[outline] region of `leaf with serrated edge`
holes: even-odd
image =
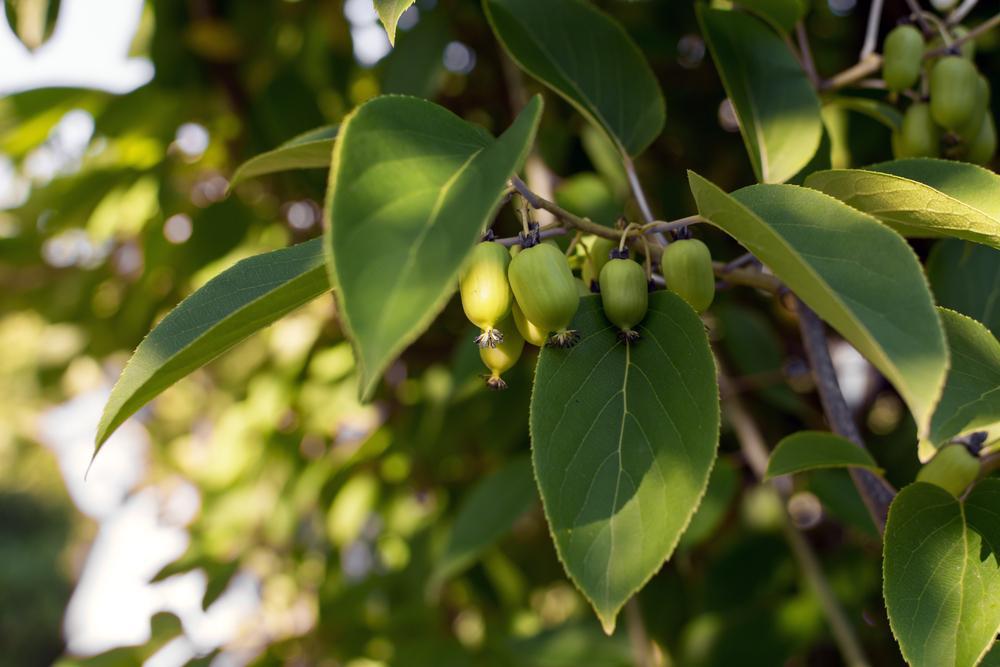
[[[172,384],[252,334],[272,323],[294,309],[330,290],[324,267],[321,239],[316,239],[298,245],[242,260],[211,280],[183,301],[157,324],[137,348],[110,395],[98,428],[95,453],[117,427],[146,403]]]
[[[374,6],[386,31],[390,44],[394,44],[397,26],[399,18],[410,6],[414,4],[415,0],[374,0]]]
[[[823,133],[820,101],[806,74],[785,42],[756,17],[736,11],[713,9],[699,2],[697,6],[698,18],[726,91],[732,103],[757,180],[766,183],[778,183],[788,181],[810,162],[820,145]]]
[[[945,490],[930,484],[918,482],[905,488],[897,495],[890,508],[884,537],[883,590],[891,627],[905,660],[914,667],[974,667],[992,646],[1000,626],[1000,571],[995,555],[980,561],[981,535],[968,527],[964,506]]]
[[[729,195],[699,175],[689,172],[691,188],[702,216],[734,237],[774,272],[795,293],[854,346],[892,382],[914,415],[921,438],[928,434],[931,416],[943,389],[948,363],[943,329],[919,261],[903,238],[871,217],[815,190],[789,185],[755,185]]]
[[[605,319],[598,296],[584,297],[572,325],[581,335],[580,343],[569,349],[546,348],[540,353],[532,395],[530,422],[535,472],[553,539],[566,572],[592,604],[607,633],[613,632],[618,611],[669,558],[704,495],[716,453],[719,434],[719,401],[715,365],[701,319],[678,297],[666,291],[650,294],[649,311],[637,329],[642,338],[629,345],[618,340],[617,329]]]
[[[309,131],[286,142],[273,150],[256,156],[243,163],[235,172],[229,185],[230,189],[242,182],[255,177],[272,173],[294,170],[328,168],[331,161],[333,149],[338,130],[338,126],[326,126]]]
[[[584,0],[483,0],[484,9],[494,33],[511,58],[525,71],[560,94],[596,126],[602,128],[623,154],[634,156],[642,152],[661,133],[665,120],[665,104],[658,82],[643,55],[622,27],[608,15]]]
[[[541,97],[534,97],[511,126],[498,140],[439,106],[417,97],[383,96],[361,105],[344,121],[334,153],[325,208],[327,265],[336,292],[341,320],[351,340],[361,375],[360,396],[367,401],[388,364],[427,328],[456,289],[461,265],[501,203],[508,181],[523,162],[531,147],[542,108]]]
[[[953,161],[922,159],[910,159],[876,165],[863,169],[845,169],[822,171],[812,174],[806,181],[807,186],[827,193],[862,211],[869,213],[905,236],[914,237],[950,236],[1000,248],[1000,176],[974,165]]]
[[[932,420],[929,441],[934,445],[940,446],[956,436],[975,431],[992,431],[1000,428],[1000,342],[980,323],[968,317],[951,310],[939,308],[950,352],[951,364],[943,393]]]
[[[822,468],[859,467],[879,472],[880,468],[868,452],[850,441],[832,433],[815,431],[802,431],[786,437],[780,441],[770,455],[766,474],[767,478],[803,472]]]

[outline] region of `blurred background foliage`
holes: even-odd
[[[486,393],[471,333],[456,303],[392,368],[373,405],[357,404],[354,362],[327,297],[303,308],[165,392],[102,451],[87,482],[82,481],[101,404],[130,352],[158,318],[194,289],[242,257],[314,237],[321,231],[322,171],[281,174],[245,182],[227,195],[228,180],[239,163],[315,126],[337,123],[352,107],[380,93],[426,96],[495,132],[510,123],[516,102],[497,46],[475,0],[417,0],[391,53],[367,0],[146,0],[129,52],[156,68],[151,81],[125,94],[70,87],[23,90],[0,98],[0,167],[4,206],[0,220],[0,665],[180,664],[617,666],[633,664],[627,625],[607,639],[557,561],[532,484],[498,511],[489,501],[524,476],[532,354],[511,373],[507,393]],[[678,665],[840,665],[816,597],[797,571],[781,532],[779,499],[755,485],[725,425],[720,456],[707,499],[674,558],[639,595],[648,633]],[[729,190],[752,182],[752,172],[688,2],[598,2],[622,21],[652,63],[668,101],[667,129],[638,163],[655,211],[665,220],[694,212],[684,172],[691,168]],[[802,427],[823,428],[790,311],[746,289],[723,292],[706,320],[719,355],[771,442]],[[876,665],[900,663],[881,605],[878,538],[846,475],[826,471],[798,479],[804,526]],[[567,104],[549,93],[537,151],[561,180],[555,192],[563,205],[610,225],[623,208],[624,180],[600,139]],[[70,595],[112,547],[97,548],[117,517],[151,498],[156,527],[180,531],[180,542],[168,548],[136,527],[108,545],[130,544],[147,569],[136,585],[156,592],[174,581],[195,582],[181,603],[170,596],[135,613],[125,588],[85,588],[103,612],[79,603],[76,614],[112,628],[101,644],[74,620]],[[837,363],[858,369],[846,390],[877,458],[897,485],[912,480],[917,466],[913,423],[893,391],[842,345]],[[807,22],[820,71],[831,74],[856,60],[867,10],[849,0],[815,0]],[[825,111],[835,167],[889,159],[889,132],[869,118],[831,104]],[[59,14],[56,0],[6,0],[6,16],[28,49],[43,49]],[[495,522],[495,530],[456,555],[448,533],[464,503],[476,500],[463,520]],[[1000,44],[980,42],[979,66],[1000,90]],[[698,231],[720,259],[734,258],[741,249],[710,229]],[[126,620],[141,627],[138,638],[116,640],[113,628]],[[906,12],[903,0],[888,1],[884,27]],[[966,257],[964,244],[949,241],[937,254]],[[945,265],[934,284],[949,291]],[[226,612],[226,629],[205,630]],[[496,487],[474,493],[485,478]]]

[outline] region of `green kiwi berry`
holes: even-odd
[[[895,28],[889,33],[884,42],[882,71],[884,81],[890,90],[898,92],[912,88],[919,80],[922,64],[924,45],[924,40],[920,31],[912,25],[903,25]]]
[[[893,135],[892,145],[895,158],[928,157],[937,157],[940,153],[941,129],[934,123],[929,105],[922,103],[917,103],[910,106],[904,114],[902,124],[898,132]]]
[[[507,385],[501,375],[514,366],[522,354],[525,342],[512,320],[508,318],[503,323],[504,328],[507,332],[502,341],[498,342],[495,346],[480,348],[480,356],[483,362],[490,371],[490,375],[486,379],[487,384],[491,389],[498,390],[505,389]]]
[[[714,299],[715,287],[715,279],[710,252],[705,244],[696,239],[676,240],[667,246],[661,258],[661,268],[668,289],[680,296],[695,310],[700,313],[708,309]]]
[[[547,333],[555,332],[549,343],[561,346],[571,346],[577,339],[576,333],[568,328],[578,308],[580,297],[576,283],[564,253],[557,247],[543,243],[523,250],[511,261],[508,275],[513,294],[525,318]]]
[[[930,105],[932,117],[937,124],[951,131],[956,131],[970,121],[975,113],[978,90],[978,73],[973,63],[960,56],[949,55],[936,62],[931,69],[930,82]]]
[[[635,327],[645,317],[648,306],[648,283],[646,273],[643,267],[635,261],[628,259],[628,251],[622,251],[618,256],[611,259],[604,266],[600,274],[600,293],[604,312],[609,321],[618,326],[622,338],[627,341],[636,341],[640,337]]]
[[[958,498],[977,478],[981,469],[980,459],[970,452],[966,446],[959,444],[949,444],[940,449],[932,459],[922,467],[917,476],[917,481],[935,484]]]
[[[503,340],[503,333],[496,325],[510,313],[513,298],[507,276],[508,267],[511,261],[509,251],[503,246],[493,241],[487,241],[478,244],[471,252],[463,268],[460,278],[460,293],[462,305],[467,318],[483,332],[475,339],[480,347],[494,347]]]

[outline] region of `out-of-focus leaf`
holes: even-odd
[[[870,98],[843,96],[839,96],[829,100],[826,104],[862,114],[879,122],[895,132],[902,126],[902,114],[894,107],[882,101]]]
[[[745,13],[710,8],[704,4],[697,4],[698,17],[724,86],[735,111],[746,147],[758,181],[766,183],[781,183],[796,175],[813,157],[820,145],[823,131],[820,102],[811,83],[785,42],[758,19]]]
[[[980,559],[985,561],[992,554],[995,561],[1000,561],[1000,511],[1000,479],[994,478],[989,478],[983,480],[976,485],[964,501],[965,514],[968,526],[980,536],[981,544]]]
[[[160,322],[139,345],[112,391],[98,427],[95,453],[116,428],[143,405],[179,379],[208,362],[237,343],[296,308],[329,290],[329,283],[324,272],[321,240],[317,239],[299,245],[246,259],[219,275],[183,301]]]
[[[678,547],[690,549],[695,547],[712,536],[724,518],[738,490],[740,480],[737,468],[726,458],[719,458],[713,468],[705,494],[696,512],[681,538]]]
[[[962,313],[984,324],[995,336],[1000,335],[1000,251],[986,246],[946,238],[935,245],[929,256],[926,267],[928,278],[938,304]]]
[[[673,551],[705,492],[718,443],[719,413],[715,365],[702,322],[684,301],[667,291],[650,294],[649,312],[637,329],[642,338],[634,343],[622,343],[602,313],[599,296],[584,297],[572,326],[583,338],[572,349],[543,348],[537,367],[530,416],[533,458],[545,511],[560,558],[569,575],[592,604],[608,633],[614,630],[616,615],[628,599],[658,570]]]
[[[552,88],[572,104],[591,122],[603,129],[624,155],[637,156],[660,134],[665,120],[665,103],[658,83],[643,55],[622,27],[610,17],[585,0],[482,0],[487,16],[498,39],[516,63],[527,72]]]
[[[849,441],[832,433],[813,431],[802,431],[789,436],[781,440],[770,454],[766,476],[768,478],[822,468],[859,467],[870,469],[876,472],[880,470],[877,464],[868,452]]]
[[[905,240],[875,219],[815,190],[789,185],[755,185],[729,195],[696,174],[689,172],[691,185],[701,215],[734,237],[774,272],[797,295],[850,342],[893,383],[913,413],[922,437],[929,433],[931,417],[946,378],[948,359],[943,329],[916,256]]]
[[[292,139],[273,150],[254,157],[241,165],[234,173],[230,183],[230,188],[248,179],[267,174],[291,170],[327,168],[332,160],[333,147],[338,133],[338,126],[326,126],[309,131]]]
[[[541,97],[534,97],[507,131],[498,140],[439,106],[418,98],[385,95],[363,104],[344,122],[332,163],[325,210],[327,265],[336,292],[342,321],[352,340],[361,375],[359,394],[370,399],[387,364],[429,326],[457,287],[458,272],[466,256],[497,210],[511,175],[521,166],[532,144],[542,108]]]
[[[980,561],[981,536],[968,526],[962,504],[946,491],[934,485],[918,482],[903,489],[893,501],[886,524],[884,560],[884,594],[891,627],[906,661],[914,667],[974,667],[993,645],[1000,626],[1000,569],[995,555]]]
[[[869,213],[907,237],[951,236],[1000,248],[1000,176],[974,165],[956,161],[921,159],[907,159],[878,165],[865,169],[830,170],[813,174],[806,180],[806,185],[829,194],[862,211]]]
[[[605,181],[595,174],[585,172],[570,177],[561,182],[555,193],[556,202],[563,208],[580,216],[586,217],[600,224],[611,227],[623,211],[623,204],[613,193]]]
[[[801,0],[738,0],[738,4],[757,14],[782,31],[789,32],[793,30],[796,23],[806,15],[809,7],[808,2]]]
[[[445,48],[451,37],[450,28],[443,15],[444,9],[421,14],[421,19],[414,28],[400,37],[392,51],[381,61],[382,73],[382,91],[387,94],[402,94],[428,98],[432,98],[439,87],[444,75],[443,56]]]

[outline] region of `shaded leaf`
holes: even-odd
[[[977,166],[955,161],[920,159],[909,159],[877,165],[866,169],[841,169],[815,173],[807,179],[806,185],[827,193],[862,211],[869,213],[906,236],[917,237],[952,236],[1000,248],[1000,177]],[[936,189],[935,184],[947,189]]]
[[[964,242],[954,239],[946,239],[935,244],[927,261],[926,271],[938,305],[958,311],[984,324],[995,336],[1000,335],[1000,251],[981,245]]]
[[[768,478],[823,468],[860,467],[879,472],[880,468],[868,452],[846,439],[832,433],[813,431],[802,431],[783,438],[770,454],[766,476]]]
[[[95,453],[116,428],[141,407],[176,381],[296,308],[329,290],[329,283],[324,271],[321,239],[316,239],[298,245],[243,260],[214,278],[184,300],[155,326],[134,352],[108,399],[97,432]]]
[[[524,70],[550,87],[570,102],[590,121],[605,131],[623,154],[637,156],[660,134],[665,120],[665,103],[658,83],[644,57],[623,28],[610,17],[585,0],[483,0],[484,8],[495,35],[515,62]]]
[[[880,100],[862,97],[838,96],[829,100],[826,104],[862,114],[882,124],[893,131],[898,130],[902,124],[902,115],[895,107]]]
[[[691,187],[702,216],[734,237],[772,270],[796,294],[853,345],[890,380],[910,407],[922,435],[929,433],[930,419],[945,381],[948,359],[942,326],[916,256],[903,239],[871,217],[817,191],[789,185],[756,185],[728,195],[695,173],[689,171]]]
[[[538,499],[529,456],[525,455],[512,460],[506,465],[479,482],[464,500],[453,524],[445,551],[435,569],[434,579],[439,581],[455,575],[470,565],[485,550],[510,530],[516,520],[531,508]]]
[[[396,30],[399,18],[410,6],[414,4],[415,0],[374,0],[374,6],[383,24],[391,44],[395,43]]]
[[[781,183],[793,177],[810,162],[820,145],[823,132],[820,102],[807,76],[784,41],[757,18],[740,12],[714,9],[700,3],[697,7],[699,21],[728,96],[732,103],[751,162],[758,181],[769,183]]]
[[[885,534],[883,573],[885,599],[892,630],[908,663],[914,667],[973,667],[992,646],[1000,626],[1000,571],[995,556],[980,562],[980,535],[968,527],[962,505],[945,490],[927,483],[915,483],[905,488],[897,495],[889,511]]]
[[[1000,479],[994,478],[987,478],[978,483],[972,490],[964,502],[967,523],[971,529],[977,532],[981,540],[980,559],[985,561],[992,554],[995,561],[1000,561]]]
[[[968,317],[944,308],[939,308],[950,354],[951,364],[943,393],[931,423],[930,443],[940,445],[959,435],[974,431],[989,431],[1000,427],[1000,342],[980,323]]]
[[[592,604],[607,632],[612,632],[619,609],[654,574],[673,551],[705,492],[719,437],[719,401],[715,367],[702,322],[680,298],[666,291],[651,294],[648,315],[638,327],[642,339],[629,345],[619,341],[615,327],[605,319],[597,296],[583,298],[573,325],[583,338],[571,349],[543,348],[537,366],[530,419],[534,465],[545,511],[558,553],[569,575]]]
[[[706,492],[697,510],[683,534],[679,543],[678,548],[693,548],[711,537],[725,517],[739,488],[740,481],[739,472],[728,458],[719,458],[712,470]]]
[[[792,31],[796,23],[804,17],[808,10],[808,4],[800,0],[737,0],[739,5],[762,17],[777,28],[786,32]]]
[[[331,162],[333,149],[338,130],[338,126],[325,126],[307,132],[292,139],[273,150],[254,157],[242,164],[234,173],[230,183],[230,189],[248,179],[267,174],[291,170],[327,168]]]
[[[340,317],[352,341],[361,374],[360,395],[367,400],[372,394],[383,371],[398,354],[428,327],[457,287],[458,272],[466,256],[496,212],[510,178],[523,161],[532,144],[543,103],[536,95],[508,131],[498,140],[433,103],[412,97],[386,96],[369,101],[357,109],[344,122],[332,163],[325,213],[327,223],[326,246],[331,283],[336,287]]]

